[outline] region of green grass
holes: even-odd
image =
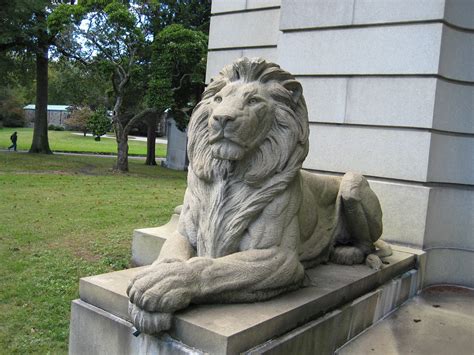
[[[70,302],[78,296],[78,283],[80,277],[122,269],[129,266],[132,231],[136,228],[162,225],[168,220],[175,206],[181,204],[185,187],[185,173],[144,165],[143,161],[130,160],[130,174],[116,174],[111,169],[114,159],[105,157],[31,155],[24,153],[0,152],[0,354],[16,354],[45,353],[58,354],[67,353]]]
[[[53,151],[64,152],[82,152],[108,154],[116,154],[117,150],[117,145],[115,139],[102,138],[99,142],[95,141],[93,137],[73,134],[78,132],[64,131],[48,131],[48,135],[50,147]],[[10,136],[14,131],[18,131],[18,136],[17,149],[22,150],[29,150],[32,140],[33,132],[33,128],[0,128],[0,149],[5,149],[11,145]],[[129,141],[129,155],[146,155],[146,142],[130,140]],[[156,156],[161,157],[166,156],[166,144],[156,144]]]

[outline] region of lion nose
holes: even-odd
[[[219,122],[223,128],[229,121],[234,121],[235,119],[235,117],[230,115],[214,115],[214,120]]]

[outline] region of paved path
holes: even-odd
[[[136,136],[130,136],[129,134],[128,139],[131,140],[142,141],[146,142],[147,140],[147,138],[146,137]],[[167,138],[165,137],[163,138],[156,138],[156,143],[165,144],[167,144]],[[115,137],[116,136],[107,134],[103,136],[100,138],[104,138],[115,139]],[[83,133],[74,132],[71,134],[83,136]],[[93,135],[88,133],[88,134],[85,135],[88,136],[92,137]]]
[[[423,290],[421,294],[408,301],[384,320],[376,324],[338,350],[336,355],[362,355],[368,354],[399,355],[411,354],[428,355],[474,355],[474,290],[465,288],[445,286],[438,286]]]
[[[116,158],[115,154],[83,153],[65,152],[61,152],[53,151],[54,155],[78,156],[100,157],[103,158]],[[26,150],[19,150],[16,152],[12,151],[8,151],[8,149],[0,149],[0,152],[9,152],[13,154],[17,153],[24,154],[29,152]],[[129,155],[129,159],[132,159],[145,160],[146,156],[135,156]],[[158,157],[155,158],[156,161],[162,161],[166,160],[166,158]]]

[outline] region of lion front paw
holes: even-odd
[[[135,327],[141,332],[152,335],[157,334],[163,331],[170,329],[172,320],[172,313],[159,313],[157,312],[153,313],[145,311],[141,309],[135,305],[129,302],[128,312]]]
[[[194,272],[185,262],[175,262],[154,265],[135,277],[130,283],[127,292],[131,303],[148,312],[171,313],[183,308],[187,307],[193,298],[198,295],[199,275]]]

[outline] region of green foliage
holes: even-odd
[[[207,45],[208,38],[204,33],[185,28],[181,25],[174,24],[167,27],[159,33],[153,45],[152,66],[152,76],[148,98],[149,103],[162,111],[170,107],[179,128],[185,130],[189,121],[189,113],[200,98],[199,96],[203,88],[206,65]]]
[[[59,125],[49,124],[48,126],[48,130],[51,131],[64,131],[65,129],[65,128]]]
[[[48,89],[49,93],[48,102],[51,104],[75,105],[82,106],[86,105],[94,108],[107,105],[108,101],[108,92],[112,89],[106,73],[98,66],[85,66],[77,62],[71,62],[63,59],[49,64],[49,82]]]
[[[26,119],[23,111],[24,101],[21,97],[21,93],[18,89],[8,88],[10,87],[5,87],[0,89],[0,121],[3,126],[8,127],[24,127],[26,123]]]
[[[211,4],[211,0],[162,0],[161,3],[161,15],[160,13],[162,28],[163,28],[172,24],[180,24],[187,28],[200,31],[208,34],[209,30],[210,16]]]
[[[87,106],[82,107],[76,107],[71,113],[70,117],[66,121],[66,127],[71,130],[77,130],[83,132],[87,132],[87,123],[93,114],[93,111]]]
[[[107,114],[107,110],[103,107],[102,107],[95,111],[87,122],[86,126],[88,131],[89,131],[95,136],[97,141],[99,141],[101,136],[105,134],[110,130],[112,125],[110,119]]]

